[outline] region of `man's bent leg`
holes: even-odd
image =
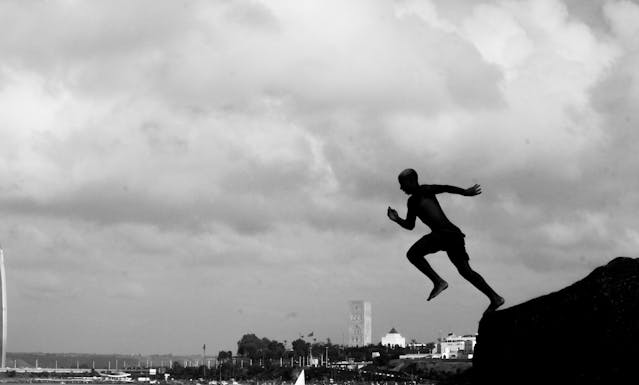
[[[487,283],[482,276],[471,268],[467,259],[459,260],[452,260],[461,275],[489,298],[490,304],[486,311],[486,312],[495,310],[504,304],[505,300],[494,291]]]
[[[435,297],[448,287],[447,282],[440,277],[432,268],[425,258],[425,255],[437,251],[433,242],[429,241],[429,236],[427,235],[416,242],[407,252],[407,257],[412,264],[421,272],[429,278],[433,282],[434,286],[427,300],[429,301]]]

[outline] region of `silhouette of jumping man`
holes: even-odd
[[[437,194],[444,193],[457,194],[467,196],[474,196],[481,193],[481,189],[478,184],[466,189],[445,185],[419,185],[417,172],[412,169],[406,169],[399,174],[398,178],[401,190],[410,196],[407,203],[407,211],[406,218],[402,219],[394,209],[388,207],[387,214],[390,219],[406,229],[413,230],[417,217],[433,231],[424,236],[412,245],[407,253],[408,260],[433,282],[434,286],[427,300],[430,301],[448,287],[448,283],[435,272],[426,260],[424,256],[444,250],[461,275],[489,298],[490,302],[486,312],[493,311],[505,303],[504,299],[495,292],[478,273],[469,266],[469,257],[465,248],[464,233],[446,217],[436,197]]]

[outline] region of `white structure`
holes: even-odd
[[[396,347],[398,346],[402,348],[406,347],[406,343],[405,338],[398,333],[394,327],[385,336],[381,338],[381,345],[389,347]]]
[[[364,346],[372,344],[372,316],[371,303],[367,301],[359,300],[349,302],[349,317],[348,340],[348,346]]]
[[[476,341],[476,335],[469,335],[457,336],[452,333],[449,333],[446,338],[439,340],[436,346],[436,351],[434,355],[443,358],[441,359],[462,358],[472,358]]]
[[[295,385],[305,385],[305,377],[304,370],[302,370],[300,374],[299,374],[297,379],[295,383]]]
[[[4,258],[3,251],[0,246],[0,298],[1,304],[0,304],[2,312],[0,324],[1,331],[0,350],[0,367],[6,367],[6,352],[7,330],[7,307],[6,284],[6,280]]]
[[[432,358],[433,356],[432,354],[428,353],[419,353],[417,354],[411,354],[399,355],[399,359],[417,359]]]

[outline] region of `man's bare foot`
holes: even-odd
[[[494,311],[505,303],[505,299],[499,296],[491,300],[491,302],[487,309],[485,310],[484,314],[487,313]]]
[[[429,301],[435,297],[448,287],[448,286],[447,282],[443,281],[442,282],[436,285],[435,286],[432,290],[427,300],[428,301]]]

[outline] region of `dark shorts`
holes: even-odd
[[[469,256],[465,248],[465,235],[460,232],[434,231],[420,238],[408,251],[409,255],[419,255],[423,256],[441,251],[445,251],[448,255],[450,260],[454,263],[460,261],[469,261]]]

